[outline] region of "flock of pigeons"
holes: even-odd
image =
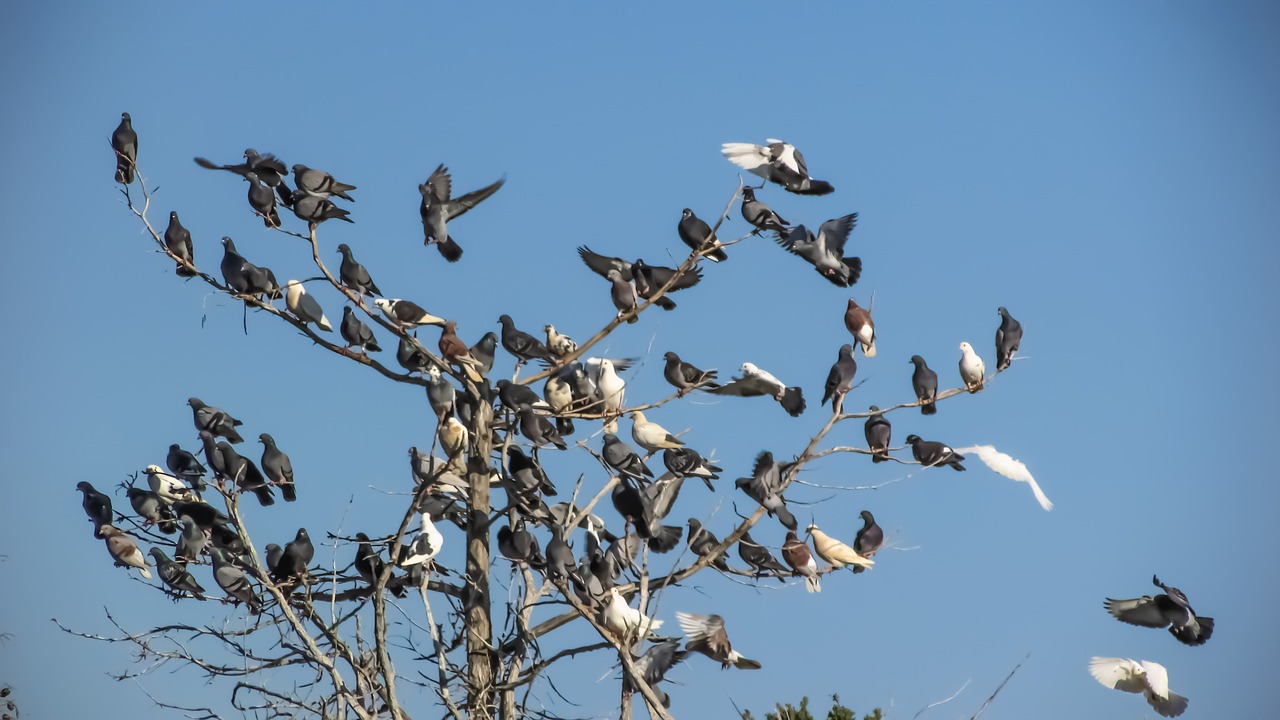
[[[527,453],[510,434],[498,442],[501,469],[488,469],[508,497],[507,524],[496,532],[499,552],[511,562],[537,569],[559,589],[593,610],[599,623],[622,640],[649,638],[653,644],[634,663],[653,688],[688,652],[700,652],[727,667],[760,668],[731,647],[721,616],[675,613],[687,641],[653,635],[663,622],[631,607],[616,585],[642,548],[662,554],[678,547],[685,528],[665,523],[686,478],[698,478],[712,491],[722,469],[639,410],[626,411],[624,373],[634,361],[629,358],[581,358],[576,342],[548,323],[544,341],[517,328],[511,317],[502,315],[500,335],[489,331],[473,346],[458,338],[455,324],[406,299],[387,298],[345,243],[337,279],[358,298],[369,297],[399,335],[398,364],[425,380],[443,459],[410,448],[411,469],[421,491],[421,530],[386,561],[367,534],[360,533],[354,564],[364,584],[387,578],[387,562],[406,571],[385,582],[398,597],[427,578],[445,539],[436,522],[464,527],[467,461],[481,417],[502,416],[495,426],[520,434],[530,447]],[[150,490],[128,488],[129,500],[142,526],[179,534],[171,560],[159,546],[151,549],[162,581],[175,595],[205,598],[187,566],[209,555],[216,582],[231,600],[259,613],[264,603],[253,582],[273,581],[288,594],[307,583],[314,548],[304,528],[286,546],[267,545],[266,567],[256,571],[233,522],[202,500],[206,467],[175,443],[167,458],[168,474],[153,464],[146,469]],[[779,560],[747,532],[738,541],[738,555],[750,570],[731,569],[714,534],[691,518],[685,543],[698,560],[725,572],[776,578],[803,577],[807,592],[820,592],[822,575],[846,567],[859,574],[872,567],[885,535],[869,511],[860,512],[863,525],[849,545],[809,523],[804,540],[783,495],[794,463],[779,462],[766,450],[735,486],[776,518],[786,531]],[[312,226],[329,219],[351,220],[330,198],[350,199],[350,186],[321,171],[294,164],[294,190],[281,160],[249,149],[242,164],[221,165],[196,157],[200,166],[237,173],[250,183],[249,206],[271,227],[279,227],[278,204]],[[232,484],[269,506],[275,487],[290,501],[296,498],[290,461],[266,433],[261,468],[235,452],[240,421],[192,397],[190,403],[206,462],[221,490]],[[566,503],[546,504],[556,491],[538,455],[546,445],[565,450],[576,419],[603,420],[602,446],[592,452],[613,477],[611,502],[626,526],[621,534],[608,531],[604,519]],[[823,222],[816,235],[803,225],[791,225],[746,187],[741,203],[742,218],[841,288],[858,283],[862,260],[844,255],[857,213]],[[675,269],[599,254],[582,245],[577,253],[590,270],[607,280],[619,318],[635,323],[642,302],[674,310],[669,294],[698,285],[702,272],[695,262]],[[729,383],[667,351],[662,374],[680,396],[696,391],[729,396],[772,398],[793,417],[807,409],[802,390],[747,361]],[[248,262],[225,237],[222,278],[235,294],[271,300],[283,297],[292,316],[329,333],[333,329],[320,304],[294,279],[280,287],[271,271]],[[731,162],[797,195],[833,193],[832,184],[810,177],[802,154],[792,145],[770,139],[767,144],[725,143],[722,152]],[[420,187],[424,238],[453,263],[463,254],[447,224],[496,192],[503,180],[453,199],[449,171],[441,164]],[[1195,616],[1181,591],[1159,584],[1165,595],[1107,602],[1107,610],[1124,622],[1151,627],[1168,627],[1181,642],[1197,646],[1210,638],[1214,621]],[[1145,694],[1154,709],[1170,718],[1184,711],[1187,700],[1169,691],[1164,667],[1147,662],[1095,657],[1089,669],[1106,686]],[[857,371],[856,352],[876,358],[875,327],[870,312],[849,299],[844,320],[853,341],[842,346],[826,380],[822,402],[840,413]],[[116,527],[110,498],[83,482],[84,508],[115,562],[150,576],[147,561],[130,535]],[[506,379],[488,383],[499,343],[520,364],[534,361],[548,368],[543,393]],[[697,257],[723,263],[729,256],[709,225],[685,208],[676,229]],[[905,438],[915,462],[963,471],[965,455],[943,443],[910,435]],[[134,178],[137,138],[126,112],[111,139],[117,158],[116,181],[127,184]],[[1008,369],[1022,341],[1022,325],[1002,306],[995,341],[996,373]],[[999,474],[1029,483],[1044,509],[1053,507],[1023,465],[988,446],[967,447]],[[189,233],[173,212],[163,240],[182,277],[197,276]],[[373,332],[348,303],[339,328],[348,352],[381,352]],[[872,462],[890,461],[891,422],[874,404],[866,416],[865,435]],[[915,354],[911,385],[923,415],[937,413],[938,374]],[[958,370],[965,389],[977,394],[989,378],[984,362],[968,342],[961,342]],[[440,326],[439,360],[424,351],[411,331],[425,325]],[[577,557],[564,535],[576,521],[586,539]],[[630,416],[632,446],[618,436],[618,419]],[[544,549],[529,527],[542,525],[550,535]],[[649,465],[660,452],[665,472],[657,477]]]

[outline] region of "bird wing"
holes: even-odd
[[[774,241],[781,247],[789,252],[813,263],[816,258],[824,254],[817,240],[804,225],[797,225],[785,233],[778,231],[774,231]]]
[[[845,245],[849,235],[856,224],[857,218],[857,212],[842,217],[828,220],[820,226],[817,241],[818,245],[826,254],[830,254],[843,259]]]
[[[1169,620],[1165,617],[1151,596],[1144,596],[1140,598],[1115,600],[1108,598],[1104,603],[1104,608],[1114,617],[1123,622],[1134,625],[1153,628],[1163,628],[1169,626]]]
[[[590,269],[601,276],[607,278],[608,273],[612,270],[618,271],[623,281],[629,281],[633,280],[632,268],[631,263],[617,257],[607,256],[595,253],[584,245],[577,248],[579,256]]]
[[[1145,683],[1152,693],[1162,698],[1168,697],[1169,691],[1167,671],[1165,667],[1152,661],[1143,660],[1138,663],[1141,667],[1145,676]]]
[[[451,195],[451,177],[446,166],[440,163],[420,188],[424,195],[424,201],[437,202],[448,202]],[[433,187],[432,196],[428,199],[426,195],[428,186]]]
[[[664,286],[677,274],[675,269],[662,266],[651,266],[646,266],[648,271],[652,286],[655,291]],[[689,271],[683,272],[668,291],[670,292],[689,288],[699,283],[702,278],[702,270],[695,267]]]
[[[1034,478],[1024,464],[1008,455],[997,450],[992,445],[977,445],[969,447],[956,449],[955,452],[964,454],[975,453],[993,471],[1009,479],[1029,484],[1038,502],[1044,510],[1049,511],[1053,509],[1053,504],[1043,492]]]
[[[756,376],[746,376],[739,378],[735,378],[730,382],[708,391],[714,394],[745,397],[765,396],[772,396],[776,389]]]
[[[721,152],[725,155],[728,160],[742,168],[753,172],[758,168],[771,162],[770,154],[766,147],[750,143],[723,143]]]
[[[1089,671],[1098,682],[1107,687],[1131,693],[1143,693],[1147,688],[1146,682],[1141,677],[1144,671],[1143,667],[1133,659],[1100,657],[1093,657],[1090,662]]]
[[[493,194],[505,184],[505,177],[487,186],[448,201],[446,208],[450,219],[457,218]]]

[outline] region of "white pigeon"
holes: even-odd
[[[161,499],[170,504],[177,501],[193,501],[197,500],[193,491],[184,483],[175,476],[164,471],[158,466],[153,464],[146,467],[144,471],[147,475],[149,486]]]
[[[553,325],[547,324],[544,329],[547,337],[547,346],[550,351],[558,357],[563,357],[577,350],[577,343],[568,336],[558,332]]]
[[[637,410],[630,413],[633,420],[632,431],[632,438],[649,453],[654,453],[664,449],[678,449],[685,444],[664,428],[656,423],[648,421],[643,413]]]
[[[402,567],[407,567],[428,563],[436,557],[442,549],[444,538],[442,534],[435,526],[428,513],[421,513],[421,530],[408,547],[408,551],[402,554],[402,558],[398,564]]]
[[[625,383],[616,373],[613,362],[608,358],[599,360],[599,375],[596,385],[598,398],[601,403],[601,411],[610,418],[604,427],[605,432],[617,433],[617,425],[616,418],[620,413],[624,401]],[[590,365],[587,370],[590,374]]]
[[[1092,657],[1088,671],[1104,686],[1126,692],[1143,694],[1150,706],[1163,717],[1177,717],[1187,709],[1188,699],[1169,690],[1167,670],[1161,665],[1147,660],[1140,661],[1124,658]]]
[[[971,394],[982,390],[985,377],[985,365],[981,358],[974,352],[972,346],[967,342],[961,342],[959,348],[962,354],[959,364],[959,371],[967,389]]]
[[[291,313],[304,323],[313,323],[323,331],[331,332],[332,328],[321,307],[315,299],[307,293],[301,282],[291,278],[286,284],[286,306]]]
[[[978,445],[954,450],[962,454],[976,454],[993,471],[1009,479],[1029,484],[1038,502],[1044,510],[1049,511],[1053,509],[1053,504],[1043,492],[1034,478],[1023,463],[989,445]]]
[[[815,524],[811,524],[805,529],[813,539],[815,549],[818,556],[835,568],[841,568],[847,566],[858,566],[866,568],[874,565],[874,561],[859,554],[850,546],[825,534]]]
[[[744,362],[741,367],[741,371],[744,377],[744,380],[749,378],[757,383],[768,386],[772,391],[775,399],[780,399],[787,386],[779,379],[770,373],[749,362]]]
[[[638,609],[631,608],[618,592],[616,588],[611,588],[609,600],[602,608],[599,619],[602,624],[621,638],[628,638],[638,634],[644,637],[650,636],[652,632],[662,626],[663,621],[644,616]]]

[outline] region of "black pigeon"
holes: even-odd
[[[205,529],[211,529],[215,527],[225,527],[230,523],[230,519],[223,513],[206,502],[200,501],[175,501],[172,505],[173,511],[177,517],[186,516],[194,520],[196,524]]]
[[[216,437],[223,437],[232,443],[239,443],[244,440],[235,429],[241,422],[219,408],[207,405],[198,398],[192,397],[186,402],[193,410],[195,428],[199,431],[207,431]]]
[[[906,443],[911,445],[913,457],[924,466],[948,466],[957,471],[965,471],[966,469],[961,463],[965,458],[943,443],[935,441],[926,441],[913,434],[907,436]]]
[[[87,515],[94,525],[94,537],[101,537],[100,530],[103,525],[109,525],[114,518],[112,510],[112,505],[110,497],[97,491],[90,483],[82,481],[77,484],[77,489],[83,493],[82,506]]]
[[[136,133],[132,127],[130,114],[126,112],[121,114],[121,120],[111,137],[111,143],[116,156],[116,162],[115,181],[127,185],[131,184],[134,180],[138,145],[138,139]]]
[[[209,550],[213,561],[213,572],[216,583],[228,596],[239,602],[245,603],[252,614],[258,614],[261,610],[261,601],[254,592],[253,587],[243,570],[234,564],[232,555],[222,548],[215,546]]]
[[[261,154],[252,148],[247,148],[244,152],[245,162],[233,165],[220,165],[201,157],[195,157],[194,161],[199,165],[207,169],[230,171],[243,177],[250,173],[254,173],[268,186],[276,187],[282,184],[282,177],[288,175],[288,170],[280,160],[270,153]]]
[[[859,513],[864,522],[863,527],[856,533],[853,546],[856,553],[867,558],[874,556],[883,543],[884,537],[883,531],[877,523],[870,511],[864,510]],[[860,565],[852,565],[852,569],[855,574],[865,572],[866,568]]]
[[[790,469],[792,463],[777,463],[770,451],[763,451],[756,458],[751,477],[738,478],[735,485],[767,510],[770,516],[776,516],[781,523],[790,530],[795,530],[797,526],[796,519],[786,506],[786,502],[781,493],[782,476]]]
[[[707,557],[720,544],[720,540],[702,526],[701,522],[696,519],[691,518],[687,521],[689,529],[687,539],[690,550],[700,557]],[[718,569],[725,571],[730,569],[722,552],[709,563]]]
[[[356,316],[351,306],[345,306],[343,319],[340,325],[340,333],[346,342],[348,348],[353,347],[359,348],[362,353],[369,352],[378,352],[382,350],[377,344],[372,330]]]
[[[354,259],[352,252],[348,245],[344,243],[337,246],[337,251],[343,255],[339,270],[339,276],[342,284],[358,293],[381,297],[382,293],[378,288],[365,267]]]
[[[710,463],[695,450],[687,447],[665,449],[663,453],[663,464],[674,475],[680,477],[697,477],[703,480],[709,490],[716,490],[710,480],[717,479],[722,468]]]
[[[224,482],[230,478],[230,474],[227,465],[219,448],[218,443],[213,434],[206,430],[201,430],[198,434],[201,441],[205,459],[213,473],[214,479],[219,482]]]
[[[206,599],[203,594],[204,590],[187,570],[184,563],[172,560],[158,547],[152,547],[150,553],[155,558],[158,574],[162,581],[180,596],[185,592],[191,593],[194,598],[202,601]]]
[[[190,232],[181,224],[177,212],[170,211],[169,222],[164,234],[165,246],[173,256],[179,259],[176,265],[176,274],[181,277],[195,277],[198,273],[193,269],[194,265],[193,245]],[[187,265],[180,261],[186,261]]]
[[[249,203],[255,214],[262,218],[266,227],[273,228],[280,226],[280,220],[276,205],[276,196],[270,187],[263,184],[256,173],[250,172],[244,177],[250,184],[247,195]]]
[[[891,424],[884,414],[878,413],[879,408],[873,405],[868,409],[875,414],[868,417],[864,426],[864,433],[869,448],[873,453],[872,458],[873,464],[889,460],[888,449],[891,438]]]
[[[252,461],[240,455],[227,442],[219,442],[217,445],[228,479],[236,483],[242,492],[254,492],[261,506],[268,506],[274,504],[274,496],[262,473]]]
[[[255,265],[239,254],[232,239],[224,236],[222,240],[224,248],[224,256],[220,266],[224,281],[237,295],[260,295],[264,294],[273,299],[281,297],[281,289],[273,273],[270,269]]]
[[[498,319],[501,326],[501,345],[522,364],[533,359],[543,360],[549,362],[554,361],[554,357],[544,343],[533,336],[516,328],[513,319],[508,315],[504,314]]]
[[[832,401],[833,411],[839,413],[842,408],[844,396],[852,387],[857,368],[852,345],[846,344],[840,348],[837,361],[830,369],[824,388],[823,406],[828,400]]]
[[[702,370],[689,363],[685,362],[674,352],[665,352],[664,357],[665,362],[664,371],[664,378],[678,390],[678,395],[682,396],[694,389],[702,388],[709,390],[718,388],[719,384],[713,381],[717,378],[717,372],[713,370],[709,371]]]
[[[191,452],[184,450],[176,443],[170,445],[166,458],[166,464],[170,472],[184,480],[194,488],[197,493],[203,492],[206,488],[203,477],[208,471]]]
[[[733,163],[768,181],[776,183],[791,193],[805,195],[824,195],[833,192],[834,188],[829,182],[814,179],[809,176],[805,161],[800,151],[792,145],[776,139],[767,139],[767,146],[748,143],[723,143],[721,152]]]
[[[690,288],[698,284],[702,277],[702,269],[697,267],[678,273],[676,269],[663,266],[648,265],[641,259],[637,259],[632,265],[634,283],[638,297],[647,300],[652,300],[657,305],[665,310],[674,310],[676,303],[666,296],[677,291]],[[652,297],[674,278],[674,283],[666,290],[666,294],[656,300]]]
[[[296,488],[294,480],[294,474],[289,456],[277,448],[276,442],[270,434],[264,433],[260,435],[260,441],[264,446],[264,450],[261,460],[262,470],[271,483],[280,487],[284,500],[288,502],[296,501]]]
[[[156,492],[135,487],[129,487],[126,493],[133,509],[145,521],[144,525],[156,524],[163,533],[170,534],[177,532],[177,520],[171,507],[162,500]]]
[[[426,374],[429,368],[434,366],[427,356],[418,349],[422,346],[408,335],[402,335],[399,339],[396,357],[398,363],[409,373],[419,373]]]
[[[766,204],[756,199],[754,189],[750,187],[744,187],[742,191],[743,195],[741,209],[742,217],[759,231],[775,231],[781,233],[786,233],[788,223]]]
[[[1105,609],[1114,617],[1129,624],[1153,628],[1168,628],[1173,636],[1186,645],[1199,647],[1212,637],[1215,619],[1196,615],[1184,593],[1178,588],[1165,585],[1159,581],[1157,576],[1153,576],[1152,583],[1164,590],[1163,594],[1132,599],[1118,600],[1108,598],[1104,604]]]
[[[301,164],[293,164],[293,169],[297,191],[307,194],[324,198],[330,195],[335,195],[349,201],[355,201],[346,192],[356,189],[356,186],[338,182],[328,173],[321,170],[309,168]]]
[[[300,528],[297,532],[294,540],[286,544],[278,560],[272,566],[272,578],[277,584],[286,585],[292,590],[296,583],[302,582],[307,575],[307,570],[314,556],[314,546],[305,528]]]
[[[525,385],[514,383],[506,379],[500,379],[496,384],[500,401],[504,407],[514,411],[519,409],[520,405],[538,406],[544,404],[537,392]]]
[[[997,360],[997,371],[1003,371],[1009,367],[1014,356],[1019,348],[1023,332],[1020,323],[1009,314],[1006,308],[1002,307],[997,308],[1001,318],[1001,324],[997,330],[995,339]]]
[[[505,179],[501,179],[485,187],[456,198],[452,198],[451,177],[447,169],[442,163],[419,188],[421,196],[420,215],[422,220],[426,245],[436,244],[442,256],[449,262],[456,262],[461,258],[463,251],[448,232],[447,224],[492,195],[504,185]]]
[[[338,219],[351,223],[355,222],[349,218],[349,211],[338,207],[329,199],[299,191],[294,193],[291,198],[291,207],[296,217],[312,225],[316,225],[330,219]]]
[[[775,231],[775,240],[780,246],[810,263],[820,275],[839,287],[845,288],[857,283],[862,270],[862,260],[858,257],[846,257],[844,251],[848,236],[856,224],[857,212],[842,217],[828,220],[821,225],[816,237],[803,225],[799,225],[785,232]]]
[[[678,224],[678,233],[682,241],[694,251],[700,252],[714,246],[718,241],[709,225],[704,221],[697,217],[691,209],[685,208],[682,212],[682,217]],[[727,255],[722,248],[716,248],[705,256],[715,262],[721,262],[727,259]]]
[[[536,448],[549,443],[562,450],[567,449],[567,445],[562,438],[556,426],[545,417],[536,413],[531,405],[522,405],[517,408],[517,417],[520,433],[532,442]]]
[[[792,574],[790,570],[773,556],[768,549],[754,541],[749,532],[744,532],[738,543],[738,550],[740,558],[752,568],[756,577],[767,575],[772,575],[784,583]]]
[[[359,543],[354,563],[357,571],[363,580],[372,588],[376,578],[380,576],[387,564],[373,549],[369,537],[363,532],[356,534],[356,538]],[[404,598],[407,594],[402,584],[390,582],[395,578],[393,573],[388,579],[387,588],[398,598]],[[298,166],[295,166],[296,174]]]
[[[631,446],[620,440],[614,433],[605,433],[602,438],[603,444],[601,455],[606,465],[623,476],[643,481],[647,477],[652,478],[653,474]]]
[[[937,413],[936,399],[938,384],[937,374],[928,367],[922,357],[918,355],[913,355],[910,361],[915,367],[912,377],[913,388],[921,408],[922,415],[932,415]]]

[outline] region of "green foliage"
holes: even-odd
[[[766,713],[765,720],[815,720],[814,716],[809,709],[809,701],[808,697],[803,697],[798,707],[788,704],[777,704],[774,710]],[[826,713],[825,720],[858,720],[856,713],[850,708],[841,704],[838,695],[832,694],[833,707]],[[877,708],[870,713],[863,716],[861,720],[883,720],[881,709]],[[749,710],[742,712],[741,720],[756,720]]]

